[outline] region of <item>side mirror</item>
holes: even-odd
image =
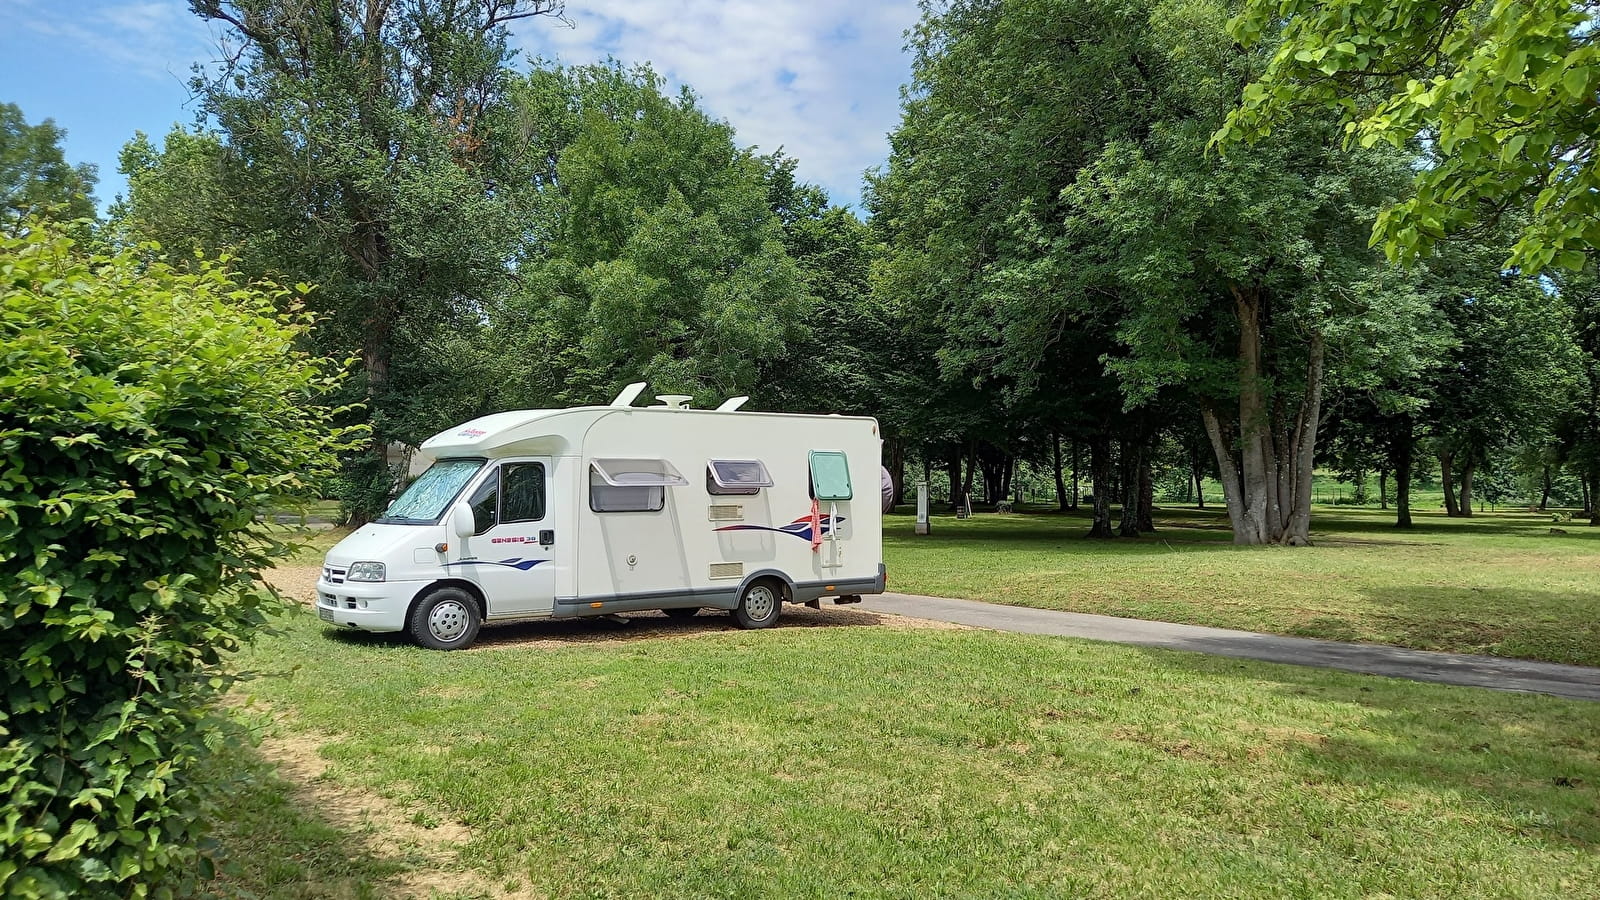
[[[463,540],[472,536],[476,530],[474,517],[470,508],[463,504],[453,508],[449,518],[451,529],[456,536]]]

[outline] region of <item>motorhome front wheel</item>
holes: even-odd
[[[735,621],[741,628],[752,629],[769,627],[776,623],[780,615],[782,600],[781,588],[771,581],[763,580],[752,583],[746,587],[738,605],[733,614]]]
[[[420,600],[412,609],[408,624],[409,633],[418,644],[431,649],[452,650],[464,648],[474,641],[481,625],[481,616],[476,599],[460,588],[447,587],[435,590]]]

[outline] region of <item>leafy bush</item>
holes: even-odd
[[[0,238],[0,657],[6,661],[0,676],[0,894],[10,897],[165,896],[212,865],[205,848],[206,796],[190,777],[197,764],[227,736],[211,704],[229,684],[224,658],[262,624],[273,602],[254,574],[285,548],[252,523],[256,510],[304,495],[353,435],[326,425],[329,412],[318,404],[337,379],[293,346],[307,325],[287,292],[265,285],[240,285],[221,267],[201,263],[187,274],[149,259],[151,247],[91,257],[60,232],[37,222],[20,237]]]

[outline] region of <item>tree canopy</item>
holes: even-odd
[[[537,146],[532,156],[553,162],[537,181],[537,212],[525,226],[525,255],[518,267],[519,286],[509,305],[518,329],[502,329],[503,340],[527,361],[525,385],[561,386],[556,391],[523,393],[540,402],[602,401],[623,385],[643,378],[660,389],[714,402],[753,388],[762,362],[783,355],[807,291],[803,278],[786,251],[781,221],[769,204],[767,172],[760,158],[736,145],[731,127],[703,113],[690,90],[668,98],[661,78],[646,66],[627,68],[615,62],[588,66],[537,68],[516,83],[511,94],[518,117]]]
[[[242,271],[306,285],[320,324],[308,339],[317,353],[359,360],[347,399],[363,402],[375,447],[347,463],[340,490],[357,515],[376,512],[397,481],[380,453],[472,416],[505,408],[599,402],[637,378],[704,403],[748,393],[757,407],[876,414],[897,483],[917,464],[948,498],[995,502],[1044,477],[1064,509],[1077,505],[1080,467],[1091,484],[1093,536],[1138,535],[1154,528],[1157,495],[1202,499],[1207,478],[1222,483],[1238,541],[1302,543],[1310,538],[1311,473],[1322,468],[1394,479],[1398,524],[1408,522],[1411,478],[1448,480],[1457,513],[1473,510],[1473,486],[1541,476],[1558,494],[1593,454],[1582,306],[1584,198],[1568,194],[1589,151],[1571,140],[1535,138],[1539,127],[1574,127],[1540,86],[1571,93],[1587,63],[1586,6],[1554,4],[1229,3],[1224,0],[962,0],[927,4],[909,40],[914,65],[885,167],[867,175],[863,219],[796,178],[793,158],[748,147],[686,87],[672,92],[649,64],[515,62],[504,24],[560,11],[535,0],[369,3],[210,2],[192,4],[233,42],[225,77],[200,82],[206,123],[125,147],[130,196],[111,211],[119,241],[159,240],[181,265],[230,252]],[[1530,55],[1521,76],[1485,74],[1488,39],[1523,40]],[[1334,27],[1391,30],[1381,37],[1314,45]],[[1497,91],[1515,100],[1484,118]],[[1552,264],[1573,277],[1529,277]],[[1384,234],[1396,266],[1372,246]]]
[[[30,125],[17,105],[3,102],[0,106],[0,232],[16,236],[31,217],[42,216],[59,221],[91,219],[97,214],[93,190],[98,179],[95,167],[88,164],[71,165],[66,161],[62,145],[66,132],[48,118],[36,125]]]
[[[1399,147],[1417,146],[1427,162],[1416,169],[1414,192],[1381,213],[1374,232],[1393,258],[1406,259],[1426,252],[1440,240],[1515,207],[1528,213],[1506,263],[1532,273],[1552,265],[1582,269],[1588,252],[1600,246],[1596,141],[1600,131],[1600,59],[1593,3],[1550,0],[1249,0],[1229,29],[1244,45],[1271,47],[1271,56],[1243,91],[1241,105],[1216,132],[1225,148],[1270,138],[1278,128],[1319,108],[1336,110],[1352,143],[1368,148],[1382,142]]]

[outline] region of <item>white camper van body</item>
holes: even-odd
[[[449,648],[452,641],[428,639],[430,597],[447,588],[470,595],[483,622],[615,614],[643,610],[739,609],[747,596],[799,603],[829,598],[847,600],[884,591],[879,483],[882,445],[876,421],[870,418],[615,405],[507,412],[483,417],[433,436],[419,450],[435,464],[389,508],[421,518],[388,515],[358,529],[329,551],[318,586],[318,614],[331,624],[379,632],[408,631],[422,643]],[[435,637],[459,633],[460,605],[432,613]],[[813,465],[823,490],[813,519]]]

